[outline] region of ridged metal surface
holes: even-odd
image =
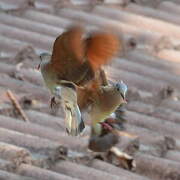
[[[81,179],[123,179],[146,180],[150,179],[161,180],[180,180],[180,174],[178,170],[180,167],[180,119],[180,45],[180,4],[176,1],[163,1],[158,4],[156,8],[139,3],[130,3],[125,6],[111,3],[97,4],[86,1],[73,1],[70,5],[64,4],[54,0],[41,0],[32,4],[33,1],[23,0],[0,0],[0,5],[1,9],[0,16],[0,99],[1,103],[0,114],[0,179],[25,179],[29,180],[37,179],[41,180],[60,179],[70,180]],[[172,138],[177,144],[163,155],[157,149],[150,152],[139,152],[136,158],[137,164],[137,172],[132,172],[116,167],[111,164],[101,161],[95,160],[89,165],[85,165],[81,163],[70,162],[65,160],[49,168],[40,160],[47,156],[46,151],[56,149],[61,145],[63,145],[76,152],[83,152],[86,148],[90,131],[90,127],[87,124],[87,129],[84,136],[77,138],[72,138],[66,134],[63,119],[63,114],[60,113],[56,116],[50,114],[49,105],[50,94],[44,86],[41,74],[33,68],[39,63],[38,53],[46,51],[51,52],[53,43],[56,38],[70,23],[82,21],[88,29],[96,27],[101,28],[111,28],[116,31],[119,36],[125,39],[125,47],[128,43],[126,37],[130,37],[135,39],[137,44],[136,48],[131,50],[126,46],[127,52],[122,56],[116,58],[106,70],[110,79],[114,81],[124,80],[133,94],[128,103],[126,115],[127,121],[126,129],[130,132],[138,135],[143,147],[155,147],[162,149],[161,142],[166,143],[167,137]],[[6,95],[6,89],[11,89],[16,95],[17,99],[22,99],[23,96],[32,98],[35,108],[24,110],[31,122],[23,122],[20,117],[18,118],[13,117],[12,107],[10,102]],[[19,72],[16,65],[17,57],[22,55],[24,51],[28,51],[28,46],[34,50],[35,55],[26,53],[21,70]],[[160,91],[170,85],[175,90],[175,94],[171,97],[162,97]],[[20,72],[20,78],[14,77]],[[14,167],[14,158],[16,161],[16,167]],[[123,0],[118,3],[123,5]],[[34,166],[37,162],[41,165]]]

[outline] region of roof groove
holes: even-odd
[[[175,0],[172,2],[161,2],[157,8],[154,8],[130,3],[125,7],[105,1],[104,5],[90,5],[90,0],[80,1],[72,0],[70,4],[60,4],[55,0],[40,0],[35,2],[35,8],[28,4],[28,0],[0,0],[1,9],[0,18],[0,96],[1,103],[0,108],[0,179],[19,180],[32,180],[36,179],[40,180],[59,179],[71,180],[80,179],[91,179],[98,180],[103,178],[108,179],[161,180],[179,180],[180,154],[180,138],[179,131],[180,107],[179,94],[180,85],[179,74],[180,62],[179,43],[180,45],[179,25],[180,21],[178,21],[180,4],[175,4]],[[114,30],[123,41],[126,50],[123,57],[117,57],[106,69],[108,78],[113,81],[120,81],[121,79],[127,83],[129,89],[127,111],[125,115],[127,119],[126,130],[130,133],[138,135],[138,142],[141,144],[139,150],[135,157],[137,164],[137,168],[136,172],[132,172],[125,170],[104,161],[94,160],[89,164],[79,161],[71,162],[67,160],[63,161],[53,161],[50,169],[45,169],[49,166],[44,161],[49,157],[49,153],[54,151],[62,145],[68,148],[70,152],[77,153],[87,153],[87,145],[90,132],[90,121],[86,121],[87,127],[83,136],[79,138],[68,137],[65,131],[63,115],[61,111],[55,116],[50,115],[49,105],[50,93],[45,87],[40,73],[34,70],[39,61],[38,54],[43,51],[51,52],[53,42],[58,35],[64,31],[72,22],[82,22],[85,26],[86,30],[106,28]],[[13,107],[8,99],[5,95],[7,89],[10,89],[15,95],[18,101],[23,104],[23,97],[32,100],[32,104],[26,109],[22,106],[30,121],[29,123],[23,122],[20,117],[13,114]],[[20,165],[14,170],[7,167],[12,167],[11,157],[18,157],[13,155],[22,151],[27,153],[29,159],[37,160],[40,164],[33,165],[27,160],[25,164],[20,161]],[[166,91],[167,85],[173,88],[176,92],[171,96],[161,96],[161,91]],[[136,47],[132,50],[128,45],[130,39],[135,39]],[[126,148],[122,137],[117,147]],[[23,64],[19,70],[16,64],[20,62]],[[8,148],[2,153],[2,144]],[[23,79],[18,80],[19,72]],[[28,50],[29,45],[31,49],[30,54]],[[17,61],[19,56],[22,61]]]

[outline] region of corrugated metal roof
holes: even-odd
[[[180,109],[180,70],[180,38],[179,34],[180,28],[180,4],[176,1],[155,1],[151,4],[146,1],[117,1],[74,1],[64,2],[53,0],[42,0],[38,1],[26,0],[0,0],[0,73],[0,152],[0,179],[23,179],[32,180],[68,179],[125,179],[146,180],[151,179],[176,180],[180,179]],[[87,121],[87,128],[85,133],[82,137],[74,138],[67,135],[65,131],[62,112],[58,112],[55,116],[49,109],[50,94],[44,86],[40,72],[33,69],[39,63],[38,54],[45,51],[51,51],[54,40],[67,26],[76,21],[81,21],[89,28],[112,28],[123,40],[126,52],[121,57],[117,57],[106,70],[110,79],[114,81],[122,80],[129,85],[129,97],[126,115],[127,122],[125,126],[128,132],[138,135],[140,144],[138,152],[135,156],[137,167],[135,172],[129,171],[100,160],[93,159],[94,155],[90,153],[91,162],[81,159],[87,151],[87,146],[90,130]],[[21,104],[30,122],[24,122],[14,109],[6,94],[7,88],[12,91]],[[63,147],[67,147],[69,151],[69,156],[63,155],[64,151]],[[135,47],[131,48],[131,39],[135,42]],[[168,87],[174,92],[169,94]],[[75,160],[71,159],[76,156]]]

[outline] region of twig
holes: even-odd
[[[110,152],[112,152],[117,158],[118,156],[118,158],[123,164],[121,165],[125,166],[123,167],[127,169],[134,170],[136,167],[136,163],[133,157],[124,152],[123,152],[116,147],[113,146],[110,150]]]
[[[135,138],[139,137],[138,136],[127,132],[114,129],[113,128],[112,133],[113,133],[119,136],[123,136],[134,139]]]
[[[116,155],[116,156],[121,157],[128,159],[132,159],[132,156],[131,156],[126,153],[121,151],[116,147],[113,146],[110,150],[110,151]]]
[[[7,90],[7,94],[10,99],[12,102],[14,106],[19,113],[22,117],[24,121],[29,122],[29,119],[28,118],[21,107],[19,103],[11,91],[12,90]]]

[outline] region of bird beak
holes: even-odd
[[[125,98],[125,94],[121,93],[121,94],[123,101],[124,104],[127,104],[127,102]]]
[[[125,99],[123,99],[123,103],[126,104],[127,104],[127,100]]]
[[[40,70],[41,65],[42,61],[42,56],[40,54],[39,58],[40,56],[40,62],[39,65],[35,68],[38,70]]]

